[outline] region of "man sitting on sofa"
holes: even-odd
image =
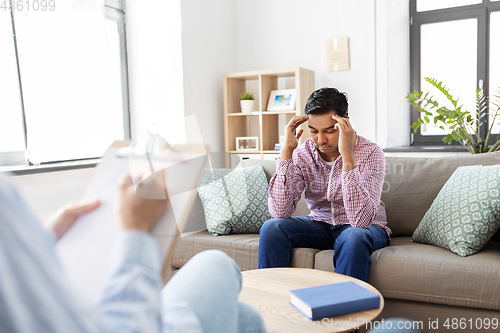
[[[272,219],[265,222],[260,231],[258,262],[258,268],[283,267],[291,266],[294,248],[334,249],[334,262],[335,272],[351,276],[366,281],[368,280],[372,252],[389,245],[391,231],[387,226],[385,207],[381,199],[385,170],[385,157],[381,148],[374,143],[356,134],[349,121],[347,95],[334,88],[321,88],[312,93],[305,106],[305,116],[294,116],[285,127],[285,141],[280,158],[277,161],[276,173],[272,178],[269,185],[269,208]],[[310,216],[291,217],[304,190],[307,204],[311,211]],[[312,137],[298,147],[298,140],[303,132],[302,128],[296,133],[298,126],[307,121]]]

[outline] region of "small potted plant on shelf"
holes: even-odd
[[[407,95],[408,102],[417,108],[424,116],[410,126],[415,132],[420,125],[433,123],[434,126],[446,131],[447,135],[443,139],[444,142],[450,144],[460,143],[472,154],[500,151],[500,140],[497,135],[495,142],[490,143],[493,126],[500,116],[500,87],[496,92],[492,100],[487,101],[482,89],[476,89],[476,112],[472,113],[470,111],[463,109],[463,105],[458,104],[459,99],[452,96],[444,84],[432,78],[426,77],[424,79],[441,92],[453,105],[452,109],[440,105],[436,99],[428,93],[420,92],[416,91]],[[490,125],[484,142],[480,136],[480,129],[489,115],[490,119]]]
[[[243,113],[251,113],[253,110],[254,112],[254,98],[253,94],[248,92],[245,92],[240,95],[241,102],[240,100],[242,114]]]

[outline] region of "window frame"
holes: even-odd
[[[123,119],[124,133],[125,139],[131,139],[131,126],[129,100],[128,69],[126,35],[126,29],[125,0],[104,0],[106,19],[112,20],[118,23],[119,36],[120,40],[120,61],[121,71],[122,93]],[[27,148],[27,135],[28,131],[25,111],[22,85],[16,35],[14,11],[11,11],[12,28],[17,69],[19,90],[24,132],[24,151],[0,152],[0,167],[27,166],[34,166],[26,157],[25,152]],[[101,157],[94,157],[92,158],[84,158],[72,161],[94,160]],[[44,162],[40,164],[54,164],[62,162],[70,162],[68,161],[55,161],[53,162]]]
[[[410,91],[420,91],[421,47],[420,35],[421,31],[420,27],[425,24],[452,21],[465,19],[476,18],[478,23],[477,38],[477,67],[476,88],[477,90],[482,83],[484,95],[489,97],[489,60],[490,28],[490,16],[491,12],[500,11],[500,2],[492,2],[489,0],[484,0],[477,4],[419,12],[416,9],[417,0],[410,0]],[[410,146],[444,145],[442,139],[445,135],[422,135],[420,126],[416,132],[410,130]],[[421,115],[416,107],[411,105],[410,124],[417,122]],[[484,141],[486,136],[489,118],[484,116],[485,125],[481,126],[480,135]]]
[[[21,108],[22,123],[24,134],[23,132],[24,144],[24,150],[22,151],[0,152],[0,166],[9,166],[26,164],[25,151],[27,148],[27,129],[23,95],[20,71],[18,52],[16,34],[14,17],[14,13],[12,10],[10,13],[13,38],[14,51],[16,60],[17,72],[17,83],[19,90],[19,100]]]
[[[105,0],[106,18],[116,21],[118,25],[120,40],[120,60],[122,80],[122,95],[124,127],[124,134],[126,139],[131,139],[131,122],[130,117],[129,96],[128,73],[127,42],[126,44],[126,27],[125,4],[125,0]]]

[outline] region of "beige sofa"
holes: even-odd
[[[385,307],[378,319],[393,317],[404,317],[423,322],[423,332],[452,332],[453,317],[466,322],[467,328],[459,332],[482,332],[475,327],[482,323],[484,328],[487,319],[500,321],[500,240],[499,233],[477,254],[463,258],[447,250],[435,246],[411,242],[411,235],[443,185],[458,166],[481,164],[485,165],[500,164],[500,153],[440,158],[408,158],[386,157],[387,168],[382,198],[386,206],[389,226],[393,232],[390,246],[373,253],[369,282],[381,292],[385,299]],[[259,234],[239,234],[213,237],[205,230],[182,237],[169,263],[165,265],[163,276],[166,281],[196,253],[209,249],[220,249],[235,259],[242,270],[257,269]],[[305,248],[294,249],[293,266],[333,271],[333,250],[322,251]],[[243,166],[262,164],[269,180],[275,171],[275,161],[245,160]],[[197,198],[190,218],[204,219],[201,201]],[[310,212],[302,198],[294,215],[306,215]],[[450,330],[443,326],[448,318]],[[432,328],[438,319],[439,329]],[[491,326],[484,332],[492,332]]]

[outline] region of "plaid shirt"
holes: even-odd
[[[278,157],[276,171],[269,184],[269,197],[268,201],[270,214],[274,218],[288,218],[295,211],[297,203],[305,189],[305,199],[311,211],[309,216],[312,220],[325,222],[334,225],[349,224],[354,227],[361,228],[366,228],[372,224],[382,227],[390,237],[391,231],[387,226],[387,220],[385,206],[381,200],[381,196],[385,173],[385,156],[380,147],[374,143],[358,135],[358,144],[355,150],[356,167],[348,172],[342,170],[342,156],[338,157],[332,166],[327,164],[320,155],[311,138],[294,150],[292,159],[284,160]]]

